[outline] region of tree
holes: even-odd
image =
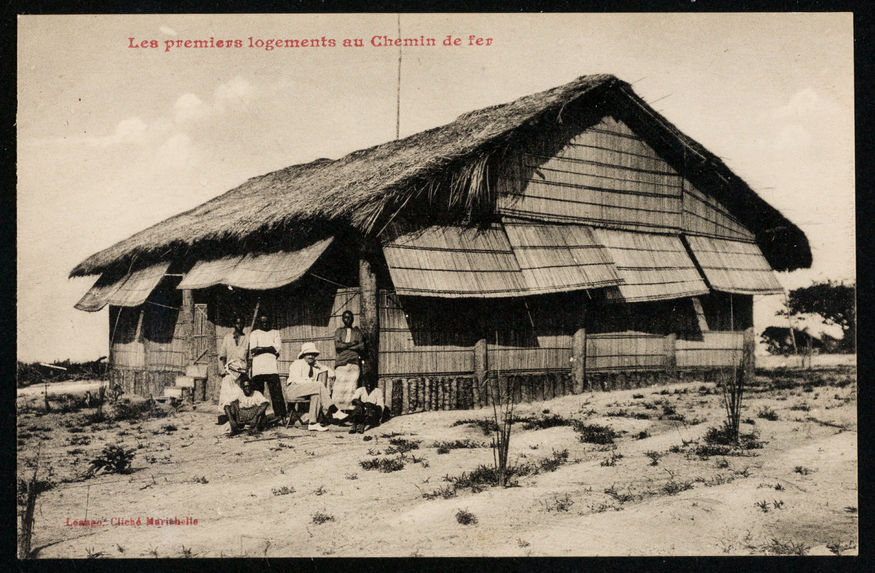
[[[778,313],[783,316],[791,316],[805,314],[812,314],[820,316],[826,324],[838,325],[843,331],[841,349],[847,352],[854,352],[856,348],[855,334],[856,330],[855,285],[828,281],[813,284],[809,286],[791,290],[784,310]]]

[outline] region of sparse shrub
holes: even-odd
[[[647,420],[651,419],[651,416],[645,412],[638,412],[631,416],[635,419],[643,420]]]
[[[292,494],[296,491],[294,487],[284,486],[278,488],[272,488],[271,493],[275,496],[279,496]]]
[[[588,424],[575,420],[573,424],[574,430],[580,434],[578,438],[580,442],[599,444],[613,444],[617,434],[611,427],[594,424]]]
[[[665,494],[670,495],[674,495],[680,492],[688,490],[693,488],[693,485],[691,481],[685,481],[681,482],[677,481],[672,478],[672,479],[663,485],[662,490]]]
[[[650,459],[650,466],[654,466],[658,465],[659,460],[663,454],[659,452],[652,450],[647,451],[643,454]]]
[[[794,472],[804,476],[809,475],[812,471],[811,469],[801,465],[799,466],[795,466],[794,471]]]
[[[718,469],[723,469],[728,468],[730,464],[728,460],[725,458],[721,458],[719,459],[718,459],[715,465]]]
[[[758,418],[767,420],[772,421],[777,421],[779,418],[778,414],[773,410],[767,406],[763,406],[757,413]]]
[[[324,486],[320,485],[313,493],[317,496],[320,496],[326,493],[327,491]]]
[[[568,450],[566,449],[560,451],[553,450],[553,451],[550,457],[540,460],[538,464],[540,470],[544,472],[553,472],[559,467],[567,462],[569,454]]]
[[[639,494],[634,494],[629,491],[622,493],[618,491],[614,485],[604,489],[604,493],[610,496],[618,502],[623,503],[630,501],[635,501],[641,499],[642,496]]]
[[[773,500],[772,504],[774,509],[782,509],[784,505],[784,501],[782,500]]]
[[[801,542],[796,543],[791,541],[784,542],[775,538],[772,538],[769,543],[766,544],[761,548],[768,553],[775,555],[794,555],[803,556],[807,554],[810,548],[810,547]]]
[[[90,468],[89,475],[95,475],[100,472],[111,473],[126,474],[132,472],[131,463],[135,455],[135,448],[128,449],[116,444],[110,444],[105,446],[101,453],[90,462]]]
[[[470,525],[477,524],[478,520],[477,517],[466,509],[465,510],[459,509],[455,515],[457,522],[463,525]]]
[[[402,454],[418,448],[422,440],[409,440],[402,438],[392,438],[388,441],[391,445],[385,451],[386,454]]]
[[[350,480],[356,480],[359,478],[358,477],[357,473],[346,473],[345,475],[345,479]]]
[[[675,444],[671,446],[670,445],[669,452],[672,453],[681,453],[683,450],[683,446],[679,444]]]
[[[515,418],[515,421],[521,423],[524,430],[540,430],[554,427],[569,426],[573,424],[573,420],[568,418],[563,417],[557,414],[553,414],[548,416],[538,417],[528,416],[530,417]]]
[[[421,496],[425,499],[434,499],[439,497],[445,499],[456,497],[457,493],[455,487],[449,485],[443,486],[431,492],[423,492]]]
[[[845,551],[853,549],[857,546],[855,542],[849,542],[845,543],[841,542],[830,542],[825,546],[835,555],[841,555]]]
[[[755,503],[754,505],[759,508],[765,513],[769,512],[770,508],[769,502],[766,500],[762,500],[760,501]]]
[[[199,476],[201,477],[195,477],[191,479],[192,483],[204,484],[208,484],[209,483],[208,479],[204,476]]]
[[[437,441],[433,443],[431,447],[437,448],[437,454],[445,454],[454,449],[465,449],[486,447],[488,444],[484,442],[479,442],[469,439],[463,439],[465,440],[443,441]]]
[[[782,491],[785,489],[783,485],[781,483],[777,483],[774,485],[774,489],[777,491]]]
[[[318,525],[324,524],[329,521],[335,521],[334,515],[327,514],[323,512],[318,511],[313,514],[311,519],[313,524]]]
[[[799,411],[810,411],[810,407],[807,403],[803,401],[803,402],[791,406],[790,410]]]
[[[611,452],[610,456],[600,462],[600,465],[606,467],[614,467],[616,464],[616,462],[623,458],[623,454],[618,452]]]
[[[644,395],[642,394],[633,394],[632,397],[634,399],[643,399],[644,397]]]
[[[635,439],[638,440],[649,438],[650,436],[649,432],[646,430],[644,430],[635,435]]]
[[[466,419],[458,420],[452,424],[453,427],[461,425],[471,425],[479,427],[484,435],[488,436],[497,431],[498,427],[494,420],[482,418],[480,419]]]
[[[557,495],[553,495],[552,499],[549,499],[541,502],[544,506],[547,512],[568,512],[574,504],[573,500],[567,493],[562,496]]]
[[[70,445],[89,445],[91,442],[91,437],[86,435],[81,436],[72,436],[69,440]]]
[[[405,466],[404,462],[399,458],[383,457],[385,458],[375,458],[368,460],[363,460],[358,463],[364,470],[378,470],[384,473],[389,473],[402,470]]]

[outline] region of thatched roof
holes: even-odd
[[[214,256],[256,247],[268,237],[297,236],[303,241],[346,230],[376,235],[400,213],[414,209],[435,219],[430,223],[450,221],[470,222],[494,208],[495,200],[486,181],[487,163],[511,147],[530,130],[548,128],[576,110],[623,112],[624,120],[654,142],[656,150],[697,160],[703,178],[720,188],[719,199],[753,232],[773,268],[781,270],[811,266],[811,255],[805,234],[759,197],[712,154],[683,134],[634,94],[628,84],[610,75],[583,76],[567,84],[504,104],[464,114],[449,124],[353,153],[336,160],[322,159],[255,177],[204,204],[159,223],[87,258],[73,269],[69,276],[84,276],[173,257],[188,256],[208,252]]]

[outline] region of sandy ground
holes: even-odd
[[[518,414],[542,416],[544,411],[624,431],[611,446],[581,442],[570,425],[536,430],[513,429],[510,457],[513,464],[536,462],[567,449],[568,461],[556,469],[520,478],[517,488],[488,487],[477,494],[462,488],[451,498],[424,499],[423,495],[449,485],[445,479],[493,462],[491,447],[456,449],[438,455],[434,441],[466,439],[487,443],[488,438],[473,424],[453,425],[458,420],[491,416],[491,409],[421,413],[396,418],[362,436],[349,434],[342,426],[317,435],[300,428],[267,430],[259,438],[219,436],[213,405],[204,405],[141,421],[104,422],[84,428],[79,421],[92,410],[60,414],[20,413],[19,418],[19,477],[30,476],[28,466],[41,442],[42,476],[57,484],[37,498],[34,541],[39,557],[171,557],[268,556],[538,556],[767,554],[802,546],[809,554],[831,555],[828,545],[844,544],[843,554],[857,554],[857,405],[853,370],[806,387],[802,375],[776,389],[768,377],[760,377],[761,392],[751,392],[745,402],[743,432],[756,431],[764,444],[741,455],[701,457],[693,452],[708,428],[720,425],[724,411],[713,384],[691,383],[606,393],[590,393],[517,406]],[[109,442],[136,449],[132,474],[82,478],[90,460]],[[407,452],[403,470],[388,473],[362,469],[359,461],[388,456],[392,437],[420,441],[418,449]],[[147,518],[179,518],[181,525],[147,526]],[[475,515],[477,522],[464,526],[456,518],[460,509]],[[776,421],[756,417],[765,406],[777,413]],[[685,421],[666,419],[667,406],[684,415]],[[93,528],[67,525],[85,519],[103,523]],[[670,485],[685,484],[689,489],[669,494]],[[117,519],[131,519],[133,524],[114,525]],[[651,466],[650,451],[662,454]],[[615,465],[602,465],[614,454]]]

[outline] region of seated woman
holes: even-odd
[[[378,426],[384,409],[384,403],[381,389],[376,388],[376,384],[371,378],[365,382],[365,386],[360,387],[354,392],[352,402],[354,409],[350,416],[352,427],[349,432],[350,434],[357,433],[363,433],[367,429]]]
[[[357,326],[353,326],[354,316],[351,311],[347,310],[342,313],[342,321],[344,325],[336,330],[334,339],[336,354],[335,365],[336,379],[331,393],[333,401],[341,411],[350,410],[353,406],[351,402],[353,394],[358,386],[361,368],[361,360],[365,347],[361,330]]]
[[[225,407],[231,404],[238,396],[241,389],[240,385],[243,379],[246,378],[247,367],[245,361],[237,359],[232,359],[223,365],[223,376],[220,389],[218,404],[218,408],[219,414],[217,424],[223,425],[228,423],[228,417],[225,412]]]
[[[313,342],[308,342],[303,344],[298,355],[298,359],[291,363],[285,389],[285,396],[287,400],[305,397],[310,397],[310,406],[308,416],[308,429],[314,431],[327,431],[327,425],[319,423],[321,415],[325,412],[329,417],[338,412],[338,408],[331,399],[327,387],[328,380],[333,374],[330,369],[317,362],[316,358],[320,353]],[[346,415],[340,415],[338,419],[346,418]]]

